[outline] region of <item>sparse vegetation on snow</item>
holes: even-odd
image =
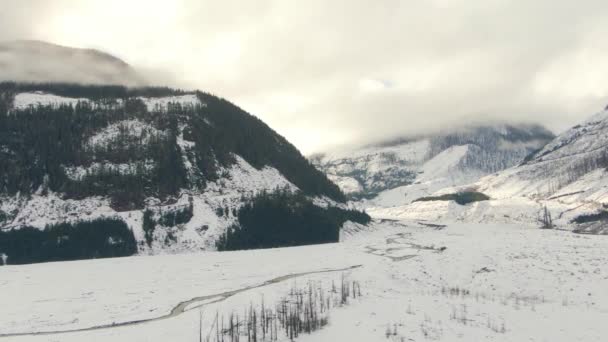
[[[414,202],[437,201],[453,201],[461,205],[465,205],[470,203],[482,201],[486,201],[490,199],[487,195],[479,192],[458,192],[458,193],[435,196],[422,197],[415,200]]]
[[[448,224],[440,230],[406,221],[375,223],[373,229],[357,232],[338,244],[247,251],[93,260],[40,265],[0,267],[0,301],[5,304],[0,312],[0,335],[34,332],[48,332],[40,335],[10,336],[8,340],[33,342],[123,341],[184,341],[217,340],[216,316],[225,342],[230,341],[230,323],[232,315],[232,337],[236,338],[237,325],[241,342],[254,337],[252,321],[258,328],[254,334],[259,342],[263,338],[262,317],[277,317],[286,311],[276,309],[287,299],[288,312],[301,312],[300,318],[286,319],[292,327],[266,330],[266,340],[275,335],[278,341],[289,341],[299,324],[298,341],[388,341],[392,342],[411,341],[450,341],[464,338],[475,341],[601,341],[608,332],[605,322],[608,307],[606,261],[607,240],[558,230],[540,230],[536,225]],[[321,311],[320,297],[334,296],[329,324],[322,326],[324,314],[317,316],[320,329],[308,334],[305,315],[311,283],[315,307]],[[349,300],[349,305],[340,306],[342,274],[352,294],[357,294],[357,300]],[[361,291],[351,289],[353,279]],[[59,331],[85,329],[64,334]]]
[[[338,286],[332,281],[331,286],[320,281],[313,282],[309,280],[303,287],[293,284],[288,294],[272,303],[265,302],[263,296],[257,304],[251,304],[241,310],[235,310],[227,315],[216,313],[210,326],[205,326],[200,319],[198,329],[201,341],[208,342],[236,342],[243,341],[252,342],[281,341],[285,339],[292,341],[305,334],[311,334],[323,328],[329,323],[331,310],[348,305],[350,301],[362,297],[361,287],[358,281],[349,281],[343,274]]]

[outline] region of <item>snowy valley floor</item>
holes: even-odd
[[[607,341],[608,334],[608,236],[579,235],[562,231],[549,231],[517,225],[495,224],[450,224],[444,227],[423,225],[417,222],[384,221],[372,229],[348,236],[343,243],[314,246],[256,251],[140,257],[0,267],[0,341],[198,341],[201,311],[205,335],[217,313],[241,312],[252,303],[259,303],[262,297],[268,305],[299,284],[305,286],[309,280],[323,284],[338,282],[343,275],[360,282],[363,297],[331,312],[329,326],[312,334],[301,336],[298,341],[561,341]],[[30,335],[37,332],[52,332],[48,334]],[[57,331],[80,330],[66,333]]]

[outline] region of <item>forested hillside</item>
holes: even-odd
[[[214,248],[216,238],[238,219],[236,213],[245,200],[261,192],[271,193],[278,189],[286,189],[334,206],[346,199],[340,189],[315,168],[292,144],[261,121],[228,101],[207,93],[166,88],[127,88],[120,86],[85,86],[69,84],[38,84],[0,83],[0,228],[7,233],[28,227],[43,229],[68,222],[74,223],[109,218],[123,219],[133,232],[139,252],[151,252],[168,249],[174,252]]]
[[[0,88],[0,142],[2,157],[0,164],[0,193],[11,195],[18,193],[30,194],[40,189],[63,193],[72,198],[79,198],[96,195],[110,195],[116,208],[132,209],[141,208],[143,199],[152,196],[164,199],[178,193],[180,189],[204,189],[206,182],[218,179],[218,169],[233,165],[235,153],[255,167],[273,166],[291,182],[308,195],[324,195],[337,201],[344,201],[340,190],[302,156],[295,147],[261,121],[227,101],[211,95],[199,92],[194,93],[201,103],[177,104],[148,109],[140,97],[151,97],[185,95],[182,91],[165,88],[150,88],[130,89],[116,86],[30,85],[3,83]],[[12,108],[15,93],[42,91],[65,97],[83,99],[74,104],[44,105]],[[192,143],[187,158],[182,158],[178,138]],[[194,163],[195,169],[190,175],[186,175],[186,162]],[[126,173],[113,166],[127,164],[131,167]],[[98,136],[105,134],[107,139]]]

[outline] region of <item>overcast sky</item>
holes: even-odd
[[[358,144],[409,133],[418,133],[467,122],[494,120],[521,122],[539,122],[558,132],[600,110],[608,103],[608,2],[604,0],[375,0],[240,1],[225,0],[2,0],[0,15],[0,40],[37,39],[70,46],[96,48],[109,52],[175,86],[198,88],[225,97],[261,118],[306,153],[317,152],[336,145]]]

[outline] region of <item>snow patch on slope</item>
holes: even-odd
[[[367,191],[379,191],[389,188],[413,182],[415,175],[416,167],[427,158],[430,142],[426,139],[413,141],[393,146],[379,147],[368,147],[352,151],[333,151],[317,158],[314,162],[321,169],[347,194],[360,193]]]
[[[123,135],[133,139],[139,139],[140,144],[144,145],[149,143],[153,137],[162,137],[166,136],[166,132],[158,129],[147,123],[137,120],[124,120],[112,124],[101,130],[89,138],[87,145],[91,148],[108,146],[106,145],[117,140],[117,138]]]
[[[364,201],[362,205],[369,208],[401,206],[422,197],[428,196],[441,189],[471,182],[482,176],[483,172],[476,170],[467,169],[461,166],[461,163],[466,154],[470,152],[470,145],[463,145],[461,146],[453,146],[443,151],[422,165],[418,176],[413,184],[399,187],[381,192],[378,196],[368,201]]]
[[[581,124],[573,127],[565,132],[549,143],[540,151],[536,155],[535,162],[550,161],[562,158],[592,153],[608,147],[608,135],[605,133],[608,132],[608,110],[596,114]]]
[[[602,179],[605,174],[605,168],[596,162],[607,157],[608,147],[608,110],[595,115],[584,123],[576,126],[560,135],[541,150],[529,161],[524,164],[481,179],[476,185],[479,190],[495,198],[506,198],[516,196],[545,199],[570,197],[570,194],[575,194],[578,200],[584,200],[583,193],[592,196],[587,199],[603,203],[606,199],[603,190],[607,183]]]
[[[85,98],[72,98],[43,93],[44,92],[28,92],[24,93],[20,93],[15,96],[13,104],[13,109],[26,109],[30,107],[45,106],[49,106],[58,107],[62,105],[70,105],[75,106],[79,102],[88,102],[89,100]]]
[[[179,125],[179,133],[176,140],[181,152],[182,161],[186,171],[187,178],[191,184],[196,184],[199,176],[202,176],[199,170],[195,166],[197,163],[196,157],[196,153],[193,152],[193,148],[195,147],[195,142],[186,140],[184,138],[184,133],[185,125]]]
[[[14,95],[13,109],[26,109],[30,107],[43,106],[52,106],[57,107],[63,105],[68,105],[75,106],[78,102],[99,103],[103,103],[103,100],[99,101],[95,101],[85,98],[79,98],[65,97],[39,91],[35,92],[25,92]],[[182,106],[195,106],[199,105],[203,106],[207,105],[201,102],[196,94],[188,94],[184,95],[159,97],[138,97],[146,106],[148,112],[157,111],[166,111],[169,105],[174,104],[178,104]],[[119,99],[114,101],[121,105],[123,104],[123,100]]]
[[[572,221],[580,215],[596,214],[605,211],[608,204],[608,170],[606,166],[608,162],[608,110],[563,133],[523,164],[482,178],[473,184],[452,186],[448,186],[442,189],[434,189],[433,196],[468,191],[482,192],[492,200],[461,205],[448,201],[415,202],[408,205],[398,205],[391,208],[374,207],[369,210],[370,214],[379,217],[406,219],[419,219],[452,222],[510,222],[525,223],[540,226],[540,217],[544,207],[548,209],[557,228],[570,230],[579,228]],[[606,226],[606,221],[597,224]],[[601,227],[598,231],[608,231]]]
[[[200,105],[204,106],[207,105],[201,102],[196,94],[187,94],[185,95],[174,96],[160,97],[137,97],[146,105],[148,112],[157,111],[165,111],[170,104],[178,104],[182,106],[195,106]]]
[[[444,178],[449,178],[458,166],[462,159],[469,150],[469,145],[464,145],[460,146],[453,146],[443,151],[428,161],[422,166],[420,171],[422,174],[418,179],[422,181],[438,180]]]
[[[265,167],[259,170],[255,168],[239,156],[234,155],[236,162],[230,167],[218,170],[223,177],[214,182],[208,183],[204,191],[195,193],[184,192],[171,204],[161,203],[159,199],[151,198],[146,199],[147,207],[160,212],[167,212],[182,209],[189,205],[191,198],[193,206],[193,217],[189,222],[171,227],[158,226],[155,230],[152,246],[147,245],[142,226],[142,210],[118,212],[111,208],[109,199],[100,197],[90,197],[78,200],[66,199],[57,194],[51,193],[45,195],[37,194],[28,198],[18,197],[0,198],[0,211],[11,214],[4,226],[8,229],[29,226],[42,229],[47,225],[65,222],[72,222],[102,218],[118,217],[124,220],[133,232],[138,242],[139,252],[145,254],[161,254],[214,249],[216,239],[231,225],[237,221],[233,211],[241,207],[243,197],[251,197],[263,191],[273,191],[277,189],[288,189],[293,192],[299,189],[283,177],[279,171],[271,167]],[[66,168],[70,177],[78,179],[91,170],[87,167]],[[133,172],[133,165],[112,165],[120,172]],[[108,167],[107,164],[94,164],[91,168]],[[220,208],[226,213],[217,215]]]
[[[13,212],[17,214],[6,224],[5,229],[18,228],[26,226],[42,229],[47,225],[55,224],[65,222],[70,222],[91,220],[103,217],[115,217],[115,212],[110,206],[109,200],[101,197],[90,197],[79,200],[65,199],[54,193],[50,193],[43,196],[38,194],[31,196],[31,198],[15,197],[5,198],[0,201],[2,205],[0,209],[7,214]]]
[[[352,177],[348,177],[333,175],[329,174],[328,178],[334,183],[346,194],[357,193],[363,190],[361,185],[356,179]]]
[[[422,195],[427,195],[443,187],[465,184],[476,180],[480,177],[521,163],[527,155],[541,147],[554,136],[539,125],[513,125],[495,124],[490,126],[473,126],[456,128],[423,136],[400,140],[363,148],[333,152],[311,158],[313,163],[327,174],[348,194],[352,194],[351,198],[375,203],[369,205],[390,206],[405,204]]]
[[[152,160],[145,160],[131,163],[121,163],[99,162],[95,162],[88,166],[64,166],[63,168],[68,178],[76,181],[81,180],[88,175],[95,174],[108,174],[131,175],[135,175],[140,171],[151,172],[157,164]]]
[[[239,156],[235,155],[236,163],[230,167],[219,171],[224,177],[207,185],[203,193],[183,193],[175,204],[168,206],[159,206],[159,210],[168,211],[187,206],[191,197],[193,204],[193,217],[189,222],[173,227],[163,227],[155,230],[154,241],[151,248],[148,252],[152,254],[177,253],[186,251],[207,250],[215,250],[215,241],[231,225],[238,221],[233,212],[243,206],[242,198],[253,196],[263,191],[273,191],[277,189],[288,189],[295,192],[298,188],[283,177],[278,170],[271,167],[265,167],[260,170],[256,169]],[[176,240],[169,244],[164,243],[169,233]],[[218,215],[219,210],[223,211],[222,215]]]
[[[359,159],[372,160],[378,163],[378,157],[389,154],[393,155],[399,159],[415,162],[424,161],[427,156],[427,152],[429,148],[430,141],[427,139],[422,139],[420,140],[410,141],[392,146],[387,146],[377,147],[371,146],[355,150],[343,149],[338,149],[325,153],[321,159],[327,162],[335,160],[348,159]]]

